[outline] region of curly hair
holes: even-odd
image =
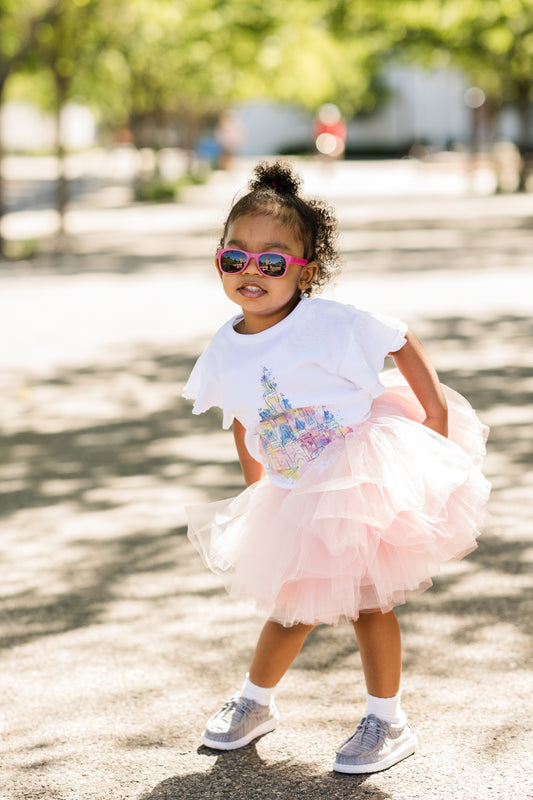
[[[340,271],[340,259],[336,244],[338,235],[337,222],[334,210],[322,200],[305,198],[300,195],[302,181],[287,162],[277,161],[272,163],[268,162],[261,162],[254,168],[254,176],[248,184],[248,192],[234,203],[226,220],[220,242],[220,247],[224,246],[229,226],[240,216],[263,214],[273,216],[292,228],[304,245],[304,259],[317,262],[318,268],[312,285],[305,290],[304,294],[308,296],[316,293]]]

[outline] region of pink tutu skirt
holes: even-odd
[[[396,370],[391,371],[392,383],[373,404],[371,416],[343,439],[333,440],[290,489],[275,486],[266,476],[234,498],[188,508],[189,538],[211,570],[221,576],[231,597],[249,602],[259,611],[284,625],[328,623],[357,619],[361,611],[379,610],[385,613],[405,601],[407,595],[427,589],[444,562],[460,558],[474,549],[491,487],[481,471],[488,429],[482,425],[464,397],[444,386],[449,408],[449,438],[444,438],[419,423],[425,418],[419,402]]]

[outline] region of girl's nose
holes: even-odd
[[[249,273],[250,272],[253,274],[261,274],[260,270],[258,268],[255,258],[251,257],[244,271],[245,273]]]

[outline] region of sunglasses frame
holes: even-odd
[[[293,263],[300,266],[304,266],[309,263],[309,259],[304,259],[296,258],[288,254],[275,251],[267,251],[258,253],[247,251],[241,248],[219,248],[217,251],[217,261],[218,267],[221,273],[227,275],[238,275],[245,271],[249,264],[251,259],[254,258],[259,272],[265,277],[276,279],[283,278],[287,274],[288,268]],[[264,272],[258,263],[261,256],[272,255],[281,256],[285,261],[285,271],[280,275],[270,275]],[[246,260],[244,266],[240,269],[234,272],[226,272],[222,267],[222,256],[228,252],[244,253]]]

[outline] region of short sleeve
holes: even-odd
[[[339,367],[339,374],[358,385],[374,398],[380,395],[384,388],[379,378],[379,373],[383,368],[387,354],[398,351],[406,342],[407,325],[400,319],[359,310],[347,305],[346,309],[347,317],[344,322],[346,338]]]
[[[199,357],[182,392],[182,396],[187,399],[194,400],[192,414],[200,414],[215,406],[222,407],[222,392],[219,379],[217,362],[209,348]]]
[[[398,318],[369,312],[359,312],[356,319],[354,332],[357,340],[361,346],[370,365],[378,371],[383,370],[384,360],[388,353],[397,352],[406,342],[407,324]]]

